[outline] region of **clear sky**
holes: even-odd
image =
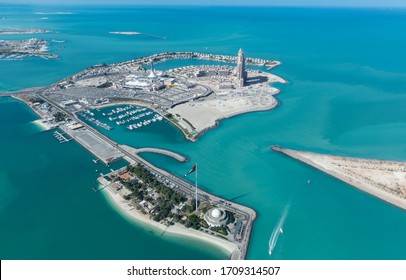
[[[229,5],[233,6],[238,5],[287,6],[329,6],[327,7],[336,6],[346,6],[351,7],[355,6],[370,7],[406,7],[406,0],[0,0],[0,2],[16,3],[39,4],[93,4],[97,5],[114,4],[152,5]]]

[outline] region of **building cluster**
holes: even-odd
[[[226,94],[230,96],[240,88],[246,86],[248,74],[246,67],[247,60],[242,49],[240,49],[237,57],[195,53],[167,53],[150,56],[146,62],[150,65],[150,69],[146,69],[145,65],[138,64],[145,58],[132,62],[109,65],[100,65],[89,68],[60,82],[50,91],[64,93],[62,94],[54,94],[50,97],[72,112],[81,110],[93,106],[106,104],[115,99],[132,99],[156,106],[158,110],[164,111],[177,105],[208,96],[217,89],[216,96],[221,95],[224,99]],[[236,62],[236,66],[226,65],[196,65],[177,68],[166,71],[159,71],[154,69],[154,62],[160,59],[167,58],[174,55],[185,57],[208,57],[215,60],[228,59]],[[252,75],[255,71],[250,69],[250,85],[252,85]]]
[[[0,59],[20,59],[27,56],[36,56],[46,58],[57,58],[59,57],[55,54],[46,53],[46,49],[49,44],[50,43],[46,40],[35,38],[24,40],[0,40]]]
[[[180,59],[188,59],[207,60],[223,62],[228,63],[237,63],[238,58],[235,56],[204,53],[194,52],[163,52],[165,53],[155,54],[150,56],[144,57],[139,58],[135,60],[131,60],[130,63],[148,64],[151,59],[155,61],[159,61],[161,62],[169,60]],[[275,64],[275,61],[258,58],[246,58],[246,63],[252,65],[262,66]]]
[[[173,69],[168,72],[171,74],[176,75],[180,75],[186,78],[202,78],[207,77],[212,80],[217,81],[219,89],[232,89],[236,87],[244,87],[246,83],[247,79],[247,72],[245,68],[246,63],[246,59],[241,48],[238,53],[237,60],[237,65],[235,68],[231,66],[225,65],[207,65],[189,66]]]

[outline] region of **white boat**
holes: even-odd
[[[280,233],[283,233],[283,229],[281,228],[279,228]]]

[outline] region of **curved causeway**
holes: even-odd
[[[140,148],[138,149],[130,147],[126,145],[121,145],[119,146],[127,151],[127,152],[137,154],[146,152],[160,154],[168,156],[173,158],[180,162],[185,162],[188,160],[187,157],[171,151],[157,148]]]

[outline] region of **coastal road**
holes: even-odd
[[[40,98],[47,102],[59,110],[71,117],[72,119],[81,124],[97,136],[121,152],[135,163],[141,164],[156,176],[160,176],[173,183],[178,191],[190,197],[195,197],[195,193],[196,187],[192,184],[177,176],[159,168],[153,165],[139,156],[129,152],[118,144],[83,121],[79,119],[76,115],[62,107],[60,105],[41,94],[38,94]],[[247,221],[247,225],[242,242],[239,242],[240,254],[238,254],[238,259],[244,259],[246,255],[253,223],[256,217],[255,211],[250,208],[225,200],[210,194],[198,188],[198,200],[203,201],[210,200],[212,204],[221,206],[223,208],[239,214]]]

